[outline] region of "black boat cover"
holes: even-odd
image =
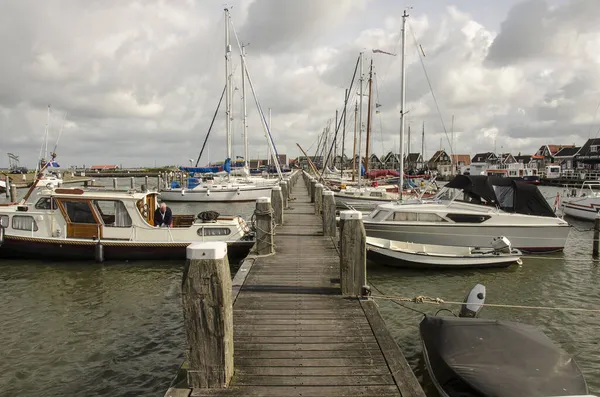
[[[431,377],[435,379],[449,397],[530,397],[584,395],[589,394],[583,376],[573,358],[557,346],[537,327],[519,323],[493,320],[436,316],[426,316],[420,324],[420,332]]]
[[[539,190],[536,186],[524,183],[510,178],[466,175],[458,175],[446,185],[446,187],[460,189],[469,197],[470,201],[480,203],[485,203],[496,206],[507,212],[514,212],[522,214],[542,216],[555,217],[555,213]]]

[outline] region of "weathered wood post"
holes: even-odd
[[[256,220],[256,250],[258,255],[268,255],[274,253],[273,222],[272,218],[273,214],[271,204],[271,199],[268,197],[259,197],[256,202],[255,216]]]
[[[310,181],[310,198],[311,196],[310,202],[313,203],[315,202],[315,198],[316,188],[317,183],[316,179],[314,179]]]
[[[322,210],[323,228],[323,232],[324,236],[336,237],[336,217],[335,215],[336,207],[334,195],[334,192],[328,190],[323,192],[322,197]]]
[[[130,187],[131,189],[135,189],[135,179],[134,177],[130,177]]]
[[[311,186],[313,178],[309,177],[306,182],[306,185],[309,198],[311,195]]]
[[[281,188],[282,192],[283,204],[283,208],[286,209],[288,208],[289,192],[289,182],[287,181],[282,181],[278,184]]]
[[[273,219],[276,225],[282,225],[284,216],[283,214],[284,204],[283,206],[284,201],[282,192],[282,188],[279,186],[273,186],[271,193],[271,200],[273,211]]]
[[[314,197],[315,199],[314,211],[315,215],[321,215],[322,205],[323,184],[319,183],[318,182],[315,186],[315,193]]]
[[[117,190],[118,186],[117,178],[113,178],[113,189],[116,190]]]
[[[145,192],[147,192],[149,188],[149,177],[146,175],[144,178],[144,182],[145,188],[142,190]]]
[[[12,203],[16,203],[17,201],[17,186],[13,184],[11,185],[10,186],[10,202]]]
[[[593,258],[598,258],[600,255],[600,212],[596,214],[596,215],[594,223],[593,236]]]
[[[157,176],[157,191],[160,191],[162,188],[162,180],[160,172]]]
[[[182,302],[187,340],[188,376],[188,384],[193,388],[219,388],[228,386],[234,371],[233,353],[234,351],[233,334],[232,288],[229,264],[227,256],[227,245],[223,242],[207,242],[203,243],[193,243],[187,247],[186,254],[187,258],[182,281]]]
[[[341,291],[343,296],[361,296],[363,293],[363,287],[366,286],[366,235],[362,220],[362,214],[358,211],[340,211],[340,240],[341,244],[340,253],[340,277]]]
[[[5,196],[8,198],[10,194],[10,185],[11,187],[10,181],[10,177],[7,175],[5,175]]]

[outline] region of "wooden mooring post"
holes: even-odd
[[[271,199],[268,197],[259,197],[256,202],[255,216],[256,222],[256,250],[258,255],[268,255],[274,253],[274,246],[273,213],[271,205]]]
[[[220,388],[228,386],[234,371],[233,355],[234,351],[233,330],[232,287],[230,271],[227,255],[227,245],[223,242],[206,242],[204,243],[193,243],[186,248],[186,261],[182,283],[182,302],[187,342],[187,355],[189,366],[187,371],[188,383],[192,388]]]
[[[117,190],[118,186],[117,178],[113,178],[113,189],[116,190]]]
[[[322,194],[322,209],[323,231],[324,236],[335,237],[337,232],[336,223],[336,207],[334,195],[333,191],[326,190]]]
[[[593,236],[593,258],[598,258],[600,255],[600,212],[596,214],[596,215],[594,223]]]
[[[135,189],[135,179],[134,177],[130,177],[130,187],[131,189]]]
[[[17,186],[13,184],[11,185],[10,186],[10,202],[12,203],[16,203],[17,201]],[[8,192],[8,189],[7,190]]]
[[[341,291],[343,296],[362,296],[367,288],[366,283],[366,233],[362,221],[362,214],[358,211],[341,211],[340,214],[340,279]]]
[[[7,175],[5,175],[5,196],[8,198],[10,194],[10,186],[11,186],[10,182],[10,178],[7,173]]]
[[[149,177],[146,175],[144,178],[144,189],[141,189],[145,192],[147,192],[149,188]]]
[[[317,183],[316,179],[312,179],[310,182],[310,198],[311,198],[310,202],[313,203],[315,202],[316,187]]]
[[[315,186],[315,200],[314,211],[315,215],[320,215],[322,210],[322,196],[324,188],[323,184],[319,183],[318,182]]]
[[[282,189],[280,186],[273,186],[271,193],[271,201],[273,212],[273,219],[276,225],[282,225],[284,216],[283,214],[284,204]]]
[[[283,207],[284,209],[288,208],[289,192],[290,186],[290,182],[288,181],[281,181],[279,184],[280,188],[281,186],[283,202]]]

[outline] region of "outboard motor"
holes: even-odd
[[[493,248],[495,253],[501,253],[510,254],[512,251],[512,246],[510,242],[506,237],[502,236],[493,239],[491,243],[492,248]]]
[[[459,317],[476,318],[478,315],[483,303],[485,303],[486,290],[485,286],[481,284],[477,284],[469,293],[465,299],[464,303],[461,307]]]
[[[197,218],[201,220],[203,223],[207,223],[216,222],[216,221],[220,214],[218,212],[214,211],[203,211],[198,214]]]

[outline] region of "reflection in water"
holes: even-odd
[[[91,263],[60,263],[33,261],[0,260],[0,345],[2,349],[0,364],[0,394],[57,396],[72,395],[113,396],[163,395],[179,364],[183,361],[185,344],[180,297],[182,263],[159,262],[109,263],[102,265]],[[600,296],[598,263],[591,260],[591,232],[580,233],[573,229],[565,253],[538,258],[525,257],[523,266],[505,269],[451,272],[429,271],[409,271],[372,264],[368,268],[369,281],[385,293],[410,297],[426,295],[460,302],[475,283],[486,284],[489,303],[600,308]],[[588,380],[592,392],[600,394],[600,379],[595,378],[600,369],[596,331],[600,326],[600,316],[596,314],[492,308],[483,308],[481,317],[514,320],[538,325],[557,343],[576,357]],[[386,301],[380,301],[380,309],[389,327],[430,394],[435,395],[423,367],[418,330],[421,315]],[[209,209],[225,214],[240,214],[249,220],[254,203],[219,204],[169,203],[174,213],[196,214]],[[439,307],[427,305],[410,306],[434,315]],[[543,194],[553,200],[557,189],[542,188]],[[121,179],[118,185],[125,186],[129,180]],[[99,179],[100,183],[110,185],[111,181]],[[590,224],[576,223],[585,229]]]

